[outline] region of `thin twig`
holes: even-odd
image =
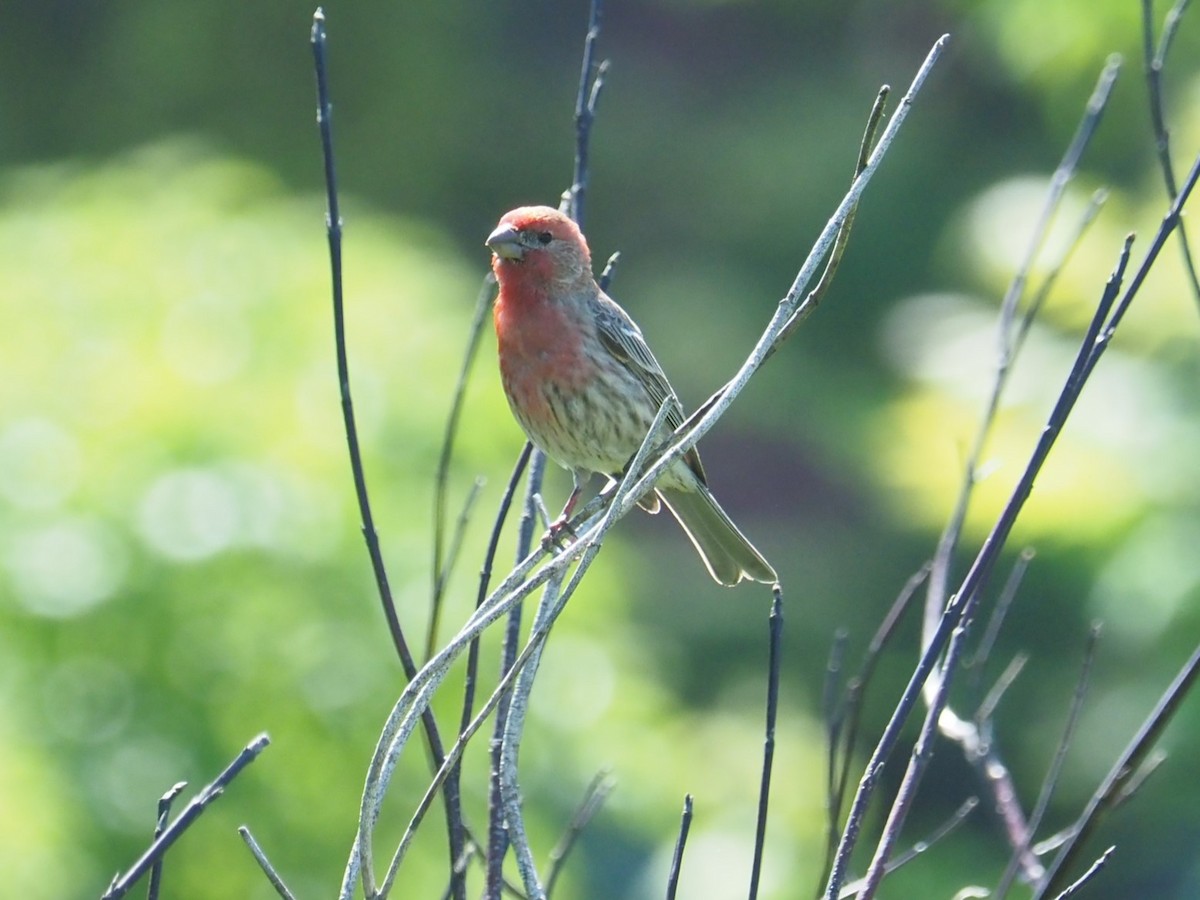
[[[447,497],[450,468],[468,383],[495,293],[495,278],[490,272],[481,285],[468,329],[468,337],[452,398],[434,479],[432,590],[424,659],[428,660],[434,649],[442,611],[445,589],[455,558],[454,548],[446,553],[445,544]]]
[[[486,597],[501,533],[511,507],[517,485],[528,463],[533,446],[527,442],[518,457],[499,506],[481,568],[475,608],[479,609]],[[463,710],[460,719],[460,730],[466,727],[473,715],[474,696],[478,673],[479,640],[474,640],[470,646],[464,682]]]
[[[1110,57],[1097,80],[1075,134],[1051,177],[1044,203],[1020,263],[1001,303],[997,333],[997,359],[995,376],[965,464],[959,493],[950,517],[937,545],[925,605],[922,633],[923,647],[940,622],[946,603],[952,557],[957,548],[976,483],[978,468],[998,413],[1000,402],[1018,355],[1034,321],[1065,262],[1098,208],[1095,195],[1076,231],[1075,240],[1070,242],[1019,319],[1017,313],[1034,265],[1045,244],[1066,191],[1106,109],[1120,66],[1120,58]],[[961,745],[965,756],[984,773],[984,783],[993,790],[993,805],[1014,848],[1028,839],[1025,816],[1008,770],[994,745],[981,737],[978,726],[947,705],[937,723],[943,735]],[[951,676],[945,668],[933,671],[922,692],[928,706],[940,692],[940,678]],[[981,643],[984,659],[1010,600],[1003,594],[990,630]],[[1029,878],[1035,879],[1041,875],[1040,862],[1027,855]],[[1013,588],[1024,568],[1019,560],[1009,583]]]
[[[1149,108],[1156,149],[1168,201],[1175,199],[1176,185],[1171,155],[1169,130],[1165,120],[1162,75],[1169,49],[1189,0],[1178,0],[1167,14],[1157,52],[1154,47],[1153,0],[1143,0],[1143,54],[1149,97]],[[1184,265],[1196,302],[1200,305],[1200,282],[1184,224],[1180,223],[1178,234]]]
[[[977,724],[990,723],[994,716],[995,711],[1007,691],[1020,675],[1028,661],[1028,656],[1023,653],[1018,653],[1013,658],[981,702],[974,717]]]
[[[1119,58],[1110,58],[1100,75],[1075,134],[1051,178],[1046,198],[1021,262],[1002,300],[998,331],[998,360],[991,391],[964,466],[964,477],[952,514],[939,540],[928,587],[923,633],[926,637],[935,627],[945,606],[949,587],[951,559],[957,547],[976,480],[980,459],[987,444],[1014,361],[1042,301],[1030,304],[1022,324],[1013,330],[1016,312],[1035,261],[1044,244],[1068,184],[1072,178],[1107,106],[1120,66]],[[1061,263],[1052,270],[1052,276],[1060,269]]]
[[[1129,777],[1114,799],[1112,809],[1117,809],[1133,797],[1168,758],[1166,751],[1154,749]]]
[[[436,646],[443,605],[445,587],[459,557],[463,541],[473,508],[486,482],[483,477],[476,477],[472,482],[455,523],[444,558],[444,568],[438,579],[438,585],[430,604],[430,616],[427,630],[425,659],[431,655]]]
[[[510,699],[501,750],[500,786],[508,838],[529,900],[545,900],[546,895],[539,878],[524,823],[521,798],[517,778],[520,743],[530,694],[545,640],[538,643],[529,661],[519,674]],[[547,633],[562,600],[561,581],[566,572],[560,572],[545,586],[532,627]]]
[[[838,628],[834,635],[826,668],[822,697],[822,718],[826,726],[826,865],[828,865],[837,842],[841,810],[841,796],[838,790],[842,768],[839,755],[843,725],[845,721],[844,706],[839,700],[839,692],[843,689],[840,681],[849,634],[845,628]],[[849,700],[849,685],[845,691]]]
[[[736,374],[720,389],[684,421],[630,492],[629,506],[645,494],[679,455],[688,451],[713,427],[772,352],[782,330],[803,305],[811,304],[812,300],[805,291],[821,262],[826,257],[846,219],[852,214],[863,192],[874,175],[903,124],[915,99],[950,38],[944,35],[935,42],[871,154],[866,166],[853,183],[816,240],[786,294],[779,302],[775,313],[759,340]]]
[[[1039,900],[1055,890],[1066,879],[1064,874],[1074,860],[1079,850],[1121,794],[1122,790],[1150,752],[1159,737],[1178,710],[1200,671],[1200,645],[1198,645],[1116,761],[1069,832],[1054,859],[1048,867],[1046,877],[1034,896],[1034,900]]]
[[[489,753],[490,757],[488,851],[486,860],[484,900],[498,900],[504,885],[503,864],[508,848],[508,833],[505,821],[500,781],[501,753],[509,706],[509,696],[507,691],[499,697]],[[528,554],[533,538],[536,506],[546,460],[545,455],[537,451],[528,479],[516,554],[518,561]],[[500,678],[504,679],[513,667],[518,654],[523,606],[517,602],[509,612],[500,662]],[[524,453],[529,454],[533,445],[527,441]]]
[[[857,203],[849,210],[838,231],[821,277],[806,299],[805,303],[795,312],[781,331],[767,358],[776,351],[817,307],[827,292],[836,274],[848,243],[857,209]],[[884,85],[879,89],[866,125],[853,175],[856,180],[866,167],[874,144],[875,137],[886,110],[886,102],[891,90],[890,86]]]
[[[603,9],[603,0],[592,0],[589,11],[588,29],[585,40],[575,110],[576,146],[574,179],[570,190],[570,216],[583,228],[586,195],[589,178],[589,161],[590,131],[595,119],[595,112],[609,64],[607,60],[602,61],[593,76],[592,69],[594,64],[595,50],[600,33],[600,25]]]
[[[126,873],[117,875],[100,900],[115,900],[124,896],[138,880],[150,870],[153,866],[197,819],[211,803],[216,800],[247,765],[254,761],[269,744],[269,737],[264,733],[252,740],[218,776],[195,796],[169,826],[164,829]]]
[[[1021,551],[1001,591],[979,644],[972,656],[969,664],[972,668],[971,687],[977,689],[982,679],[985,666],[999,633],[1004,620],[1016,596],[1018,589],[1035,554],[1031,548],[1026,548]]]
[[[825,242],[825,232],[817,243],[822,246],[822,256],[814,260],[812,253],[806,263],[813,262],[812,272],[828,250],[825,267],[817,284],[806,296],[802,303],[794,303],[795,298],[811,278],[811,271],[802,281],[799,275],[781,306],[787,303],[791,311],[783,325],[772,329],[774,334],[773,341],[763,354],[759,366],[776,353],[807,317],[814,312],[827,292],[838,269],[846,247],[857,210],[857,195],[851,204],[839,209],[837,231],[831,234],[829,243]],[[882,154],[875,156],[874,151],[890,143],[890,135],[877,146],[874,139],[883,117],[891,87],[883,84],[877,94],[861,141],[852,184],[856,184],[873,160],[877,164]],[[731,380],[712,395],[693,412],[684,427],[707,413],[735,383]],[[903,100],[898,118],[902,118],[915,93],[911,87],[909,92]],[[832,222],[825,227],[828,233]],[[914,81],[914,88],[920,84]]]
[[[398,617],[373,519],[360,449],[351,393],[344,315],[341,228],[332,131],[332,107],[327,77],[325,16],[319,7],[314,15],[311,39],[318,93],[317,114],[323,156],[327,206],[326,222],[329,247],[337,371],[348,451],[363,533],[385,618],[405,675],[410,680],[416,675],[417,669]],[[461,856],[464,840],[461,803],[455,782],[443,794],[445,804],[449,855],[451,865]],[[435,765],[440,765],[444,758],[444,750],[433,714],[426,709],[422,718],[429,749]],[[455,900],[466,900],[465,888],[460,884],[455,892]]]
[[[591,131],[609,63],[603,60],[593,75],[595,52],[600,35],[603,0],[591,0],[575,108],[575,149],[572,185],[566,195],[567,214],[582,228],[584,223],[586,195],[590,172],[589,167]],[[508,827],[504,819],[501,781],[501,757],[507,728],[510,700],[504,696],[497,711],[491,750],[492,772],[489,789],[489,844],[486,868],[485,900],[498,900],[503,878],[503,862],[509,843]],[[527,555],[531,544],[535,510],[540,506],[542,481],[546,460],[540,448],[534,453],[517,551],[518,561]],[[521,607],[518,603],[511,611],[501,661],[501,677],[506,674],[516,657],[521,621]],[[610,277],[615,255],[602,276],[602,282]]]
[[[774,595],[769,620],[768,683],[763,761],[755,836],[754,852],[748,896],[749,900],[757,900],[765,842],[775,743],[775,728],[778,709],[778,698],[781,663],[781,644],[783,624],[782,601],[782,588],[775,584]]]
[[[611,254],[602,270],[600,277],[596,280],[601,291],[607,292],[612,280],[615,276],[616,268],[620,259],[620,252],[616,251]]]
[[[1132,238],[1127,239],[1059,396],[1022,475],[957,592],[952,597],[878,743],[859,786],[833,865],[826,893],[827,900],[836,897],[859,834],[868,803],[885,762],[895,746],[900,731],[935,664],[976,603],[980,585],[985,582],[1017,518],[1031,492],[1033,484],[1092,371],[1100,359],[1179,218],[1180,212],[1200,175],[1200,161],[1198,157],[1178,197],[1166,215],[1140,266],[1122,294],[1122,285],[1129,260]],[[895,834],[885,834],[879,845],[885,858],[888,844],[894,843]],[[946,696],[941,684],[937,696],[929,706],[932,713],[938,701]],[[941,682],[949,681],[955,670],[947,664]],[[919,757],[914,756],[910,773],[924,766]],[[912,797],[898,797],[897,802],[908,803]]]
[[[973,591],[968,602],[961,611],[945,652],[945,669],[938,686],[938,691],[929,704],[927,713],[871,862],[863,879],[863,886],[859,895],[862,900],[871,900],[887,872],[892,850],[896,845],[924,774],[932,757],[938,721],[948,701],[949,689],[952,682],[950,675],[957,666],[964,651],[972,620],[971,609],[980,593]]]
[[[1073,896],[1103,868],[1110,856],[1116,850],[1115,846],[1110,846],[1099,858],[1095,860],[1085,873],[1078,880],[1066,887],[1054,900],[1066,900]]]
[[[153,839],[158,839],[167,825],[173,801],[186,786],[188,782],[180,781],[175,784],[162,796],[158,802],[155,828],[153,834]],[[151,869],[147,894],[147,900],[158,900],[161,885],[162,869],[164,857],[160,856],[155,862]]]
[[[840,817],[849,783],[849,777],[861,721],[862,698],[870,683],[882,651],[895,633],[897,624],[908,609],[919,588],[930,572],[927,562],[907,580],[878,627],[869,644],[858,672],[848,683],[842,709],[835,717],[838,729],[846,734],[841,746],[842,757],[839,771],[835,774],[836,752],[831,762],[830,780],[835,784],[827,799],[829,811],[826,854],[821,875],[822,885],[830,871],[838,845]]]
[[[1083,662],[1062,734],[1041,786],[1038,797],[1028,819],[1025,841],[1014,850],[993,895],[1000,900],[1006,896],[1021,868],[1028,870],[1022,859],[1029,850],[1034,836],[1039,828],[1059,779],[1072,740],[1076,730],[1090,683],[1090,677],[1100,633],[1100,623],[1093,623],[1088,635]]]
[[[668,875],[666,890],[666,900],[675,900],[679,880],[681,875],[682,859],[693,817],[693,798],[690,793],[685,795],[679,830],[673,853]]]
[[[887,874],[890,874],[917,858],[942,841],[960,827],[979,805],[979,800],[975,797],[968,797],[950,818],[943,823],[928,837],[914,844],[902,854],[898,854],[887,866]],[[863,881],[859,880],[846,885],[842,890],[838,900],[847,900],[858,895],[862,888]]]
[[[481,568],[475,609],[479,609],[485,601],[503,526],[508,516],[518,483],[529,461],[533,449],[532,444],[527,441],[519,455],[501,500]],[[502,864],[505,850],[496,846],[497,832],[503,835],[503,829],[492,820],[489,824],[488,842],[485,855],[485,898],[498,898],[503,884]],[[475,691],[478,677],[480,642],[477,636],[469,645],[464,684],[463,708],[460,719],[459,734],[460,739],[469,727],[473,712]],[[461,773],[460,765],[456,764],[448,776],[448,781],[458,781]],[[494,855],[497,861],[493,863]]]
[[[253,856],[266,876],[269,882],[275,889],[278,895],[285,900],[295,900],[295,896],[289,889],[278,872],[268,859],[265,853],[246,826],[240,826],[237,830]]]
[[[602,770],[595,775],[585,791],[583,797],[562,836],[550,853],[547,866],[546,889],[547,900],[551,898],[556,884],[566,860],[579,837],[598,811],[616,784],[608,770]]]

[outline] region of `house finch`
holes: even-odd
[[[575,488],[563,512],[565,520],[591,473],[617,476],[642,443],[663,402],[670,404],[665,423],[674,430],[683,422],[682,407],[634,321],[594,281],[588,245],[574,221],[550,207],[522,207],[505,214],[485,243],[493,252],[492,267],[500,286],[493,313],[502,381],[514,416],[535,445],[574,475]],[[735,585],[744,577],[771,584],[778,579],[773,568],[740,532],[709,491],[698,452],[693,448],[661,474],[653,493],[639,502],[651,512],[658,512],[660,499],[677,519],[696,548],[713,578],[722,585]]]

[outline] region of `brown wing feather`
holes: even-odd
[[[597,318],[598,333],[605,348],[629,367],[645,389],[657,410],[665,402],[670,403],[665,420],[667,428],[674,430],[683,424],[684,418],[682,406],[666,378],[665,374],[644,339],[639,328],[629,315],[613,300],[602,292],[599,296],[600,312]],[[693,447],[683,458],[702,483],[707,482],[697,449]]]

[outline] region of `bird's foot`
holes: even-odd
[[[567,517],[563,516],[551,523],[547,532],[542,539],[542,547],[545,552],[552,553],[558,550],[564,549],[576,540],[576,534]]]

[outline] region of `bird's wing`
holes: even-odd
[[[599,295],[599,313],[597,317],[598,334],[604,347],[626,365],[644,387],[657,409],[665,402],[669,404],[665,422],[667,428],[674,430],[683,424],[684,418],[682,405],[633,319],[613,300],[602,292]],[[698,451],[693,447],[685,456],[685,460],[702,482],[706,481]]]

